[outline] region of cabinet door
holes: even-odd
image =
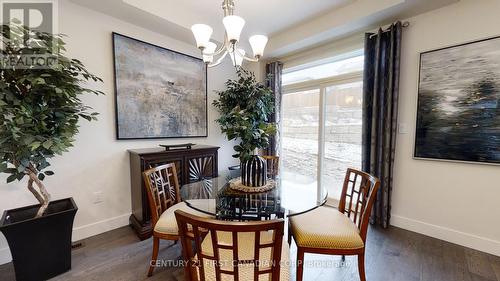
[[[147,167],[145,167],[145,170],[159,166],[170,163],[175,163],[179,185],[181,186],[184,184],[183,179],[183,171],[182,166],[183,168],[183,162],[181,157],[177,158],[169,158],[168,160],[164,158],[156,159],[149,159],[147,162]]]
[[[207,154],[203,155],[199,155],[191,157],[187,157],[186,165],[187,165],[188,176],[188,180],[190,183],[200,181],[206,178],[210,178],[214,176],[216,169],[215,164],[216,166],[215,155],[213,154]]]

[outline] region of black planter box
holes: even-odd
[[[71,242],[73,223],[77,211],[77,207],[72,198],[51,201],[45,215],[39,218],[34,218],[40,205],[34,205],[11,210],[4,211],[3,215],[0,221],[0,230],[6,237],[12,256],[17,281],[35,281],[46,280],[65,272],[71,269]]]

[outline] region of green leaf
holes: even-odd
[[[16,180],[17,179],[17,175],[15,174],[10,176],[7,178],[7,183],[10,183]]]
[[[39,146],[40,148],[41,142],[37,141],[36,141],[30,144],[32,145],[30,146],[31,150],[36,150]]]
[[[79,117],[85,118],[90,121],[96,120],[97,115],[92,108],[83,103],[82,95],[89,94],[104,94],[94,88],[85,88],[84,80],[103,82],[100,78],[90,73],[80,61],[75,59],[66,57],[64,50],[64,37],[58,34],[50,34],[29,30],[18,21],[9,25],[2,25],[1,39],[4,44],[2,49],[3,55],[17,57],[24,55],[41,54],[51,54],[54,47],[61,51],[52,68],[31,70],[1,68],[0,92],[0,173],[10,174],[8,182],[25,177],[24,169],[32,164],[40,171],[49,166],[50,159],[66,151],[72,146],[78,131]],[[32,40],[37,46],[36,50],[24,46],[24,40],[12,40],[12,34],[20,39],[26,34],[33,34]],[[37,175],[42,178],[51,174],[51,170]],[[9,163],[16,163],[14,167],[9,167]]]
[[[17,169],[15,168],[7,168],[5,171],[5,173],[10,174],[12,174],[17,173]]]
[[[53,141],[49,139],[50,140],[46,140],[43,144],[43,147],[47,149],[48,149],[53,145]]]
[[[52,171],[45,171],[44,174],[48,176],[54,175],[54,172]]]
[[[43,181],[45,179],[45,175],[43,173],[39,173],[38,176],[39,180]]]

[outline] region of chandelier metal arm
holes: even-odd
[[[247,56],[243,56],[243,59],[247,61],[254,62],[259,62],[259,59],[255,58],[251,58]]]
[[[252,58],[245,55],[241,53],[239,49],[237,48],[233,48],[234,52],[235,52],[245,60],[252,62],[257,62],[260,60],[257,58]]]
[[[212,54],[210,55],[216,56],[220,54],[224,51],[227,50],[228,47],[227,46],[228,44],[227,35],[225,32],[224,39],[224,40],[220,47]]]
[[[242,61],[258,62],[263,54],[265,46],[268,40],[267,36],[261,35],[254,35],[249,38],[250,44],[254,53],[253,57],[247,55],[246,51],[238,48],[239,39],[245,22],[242,18],[234,15],[234,0],[223,0],[222,4],[222,8],[224,12],[224,17],[223,22],[226,29],[223,42],[218,46],[213,42],[210,41],[210,37],[213,31],[213,30],[210,26],[202,24],[195,24],[191,28],[195,37],[198,47],[201,51],[203,59],[209,68],[219,65],[228,54],[230,55],[234,65],[237,67],[241,66]],[[214,63],[215,57],[221,55]]]
[[[222,63],[222,62],[227,55],[228,55],[228,51],[226,50],[223,54],[216,62],[209,64],[208,65],[209,68],[217,66]]]
[[[258,62],[259,60],[259,58],[252,58],[245,55],[241,53],[239,49],[237,48],[235,48],[234,51],[235,52],[245,60],[252,62]]]
[[[230,43],[227,38],[227,34],[224,35],[224,40],[222,44],[212,53],[207,53],[202,51],[202,54],[210,56],[216,56],[220,54],[224,51],[229,50],[230,46],[229,43]]]
[[[258,57],[254,58],[249,57],[242,53],[241,53],[239,48],[236,48],[236,44],[234,44],[233,43],[232,48],[233,53],[236,53],[245,60],[247,61],[254,62],[258,62],[259,60],[259,58]]]

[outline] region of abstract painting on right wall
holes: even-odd
[[[420,69],[416,132],[414,156],[418,158],[500,164],[500,37],[488,39],[426,52],[420,54]]]

